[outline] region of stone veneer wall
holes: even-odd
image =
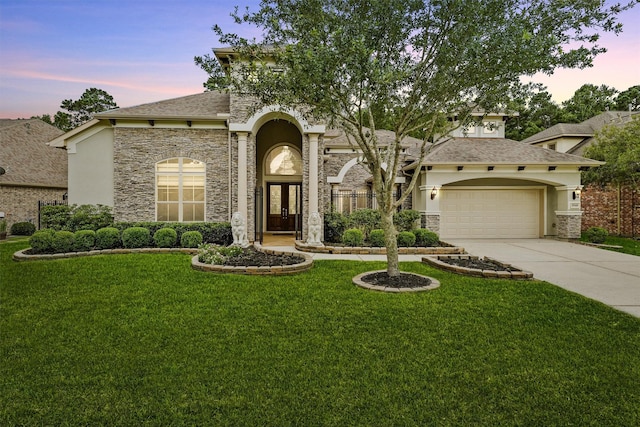
[[[439,234],[440,230],[440,215],[428,215],[423,213],[421,216],[421,227],[429,230]]]
[[[229,221],[228,131],[224,130],[202,129],[114,128],[114,216],[116,221],[155,221],[155,165],[159,161],[175,157],[187,157],[206,162],[206,204],[205,221]]]
[[[0,185],[0,211],[5,213],[5,219],[7,222],[7,232],[10,232],[11,225],[17,222],[30,222],[38,227],[38,201],[63,201],[63,194],[68,190],[65,188],[55,188],[29,187]]]
[[[591,185],[584,188],[581,195],[581,206],[584,212],[582,219],[582,231],[595,226],[604,228],[611,234],[625,236],[640,236],[640,193],[628,187],[623,187],[619,189],[613,186],[602,187]]]
[[[557,229],[558,237],[564,239],[579,239],[581,235],[581,215],[565,215],[557,214]]]

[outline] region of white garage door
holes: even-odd
[[[540,190],[530,189],[467,189],[461,190],[442,188],[440,238],[540,238],[540,220],[541,202]]]

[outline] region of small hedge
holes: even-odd
[[[385,243],[384,230],[380,229],[375,229],[370,232],[369,237],[369,242],[371,246],[376,247],[381,247],[385,246]]]
[[[74,233],[70,231],[62,230],[60,231],[56,231],[53,237],[52,249],[54,253],[64,253],[71,252],[73,249],[75,238]]]
[[[166,228],[173,228],[177,233],[177,241],[181,241],[182,234],[188,231],[197,231],[202,235],[204,243],[209,243],[224,246],[230,245],[233,241],[231,226],[229,222],[199,222],[189,223],[167,222],[120,222],[113,225],[122,232],[127,228],[136,227],[142,227],[148,229],[152,237],[159,229]]]
[[[201,233],[197,231],[187,231],[182,234],[180,242],[181,243],[181,247],[186,248],[198,248],[203,242],[203,238]]]
[[[160,229],[154,233],[153,238],[155,245],[160,248],[170,248],[175,246],[177,241],[177,233],[175,229],[165,227]]]
[[[53,242],[55,234],[55,230],[49,229],[42,229],[44,230],[37,231],[30,237],[29,242],[32,252],[36,254],[44,254],[53,252]]]
[[[609,232],[605,229],[600,227],[591,227],[585,231],[585,235],[588,241],[592,243],[600,244],[604,243]]]
[[[427,229],[419,229],[413,230],[414,236],[415,234],[416,240],[415,245],[419,247],[428,247],[437,246],[439,243],[439,238],[438,234]]]
[[[402,231],[398,233],[397,238],[398,246],[403,247],[413,247],[416,241],[416,236],[410,231]]]
[[[92,250],[95,246],[96,234],[93,230],[79,230],[74,235],[74,239],[73,250],[79,252]]]
[[[102,250],[113,249],[120,247],[121,243],[120,235],[120,231],[116,228],[112,227],[106,227],[100,229],[96,231],[95,240],[95,245],[96,249]]]
[[[346,230],[343,235],[342,240],[345,245],[355,247],[364,245],[364,235],[361,230],[356,228],[351,228],[353,229]]]
[[[12,225],[10,230],[10,234],[12,235],[29,236],[33,235],[36,230],[36,226],[29,222],[17,222]]]
[[[122,233],[122,243],[125,248],[129,249],[150,247],[151,241],[151,234],[148,228],[141,227],[132,227],[125,229]]]

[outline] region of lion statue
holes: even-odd
[[[318,212],[311,212],[308,222],[308,233],[307,244],[312,245],[322,245],[321,239],[322,225],[322,220]]]
[[[240,212],[235,212],[232,216],[231,222],[232,230],[233,241],[233,245],[244,247],[248,246],[248,242],[246,232],[246,228],[244,218]]]

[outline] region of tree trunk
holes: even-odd
[[[393,216],[394,212],[392,209],[391,212],[382,212],[382,225],[385,237],[385,243],[387,254],[387,272],[390,277],[399,276],[400,273],[399,268],[398,249],[397,242],[397,232],[393,222]]]

